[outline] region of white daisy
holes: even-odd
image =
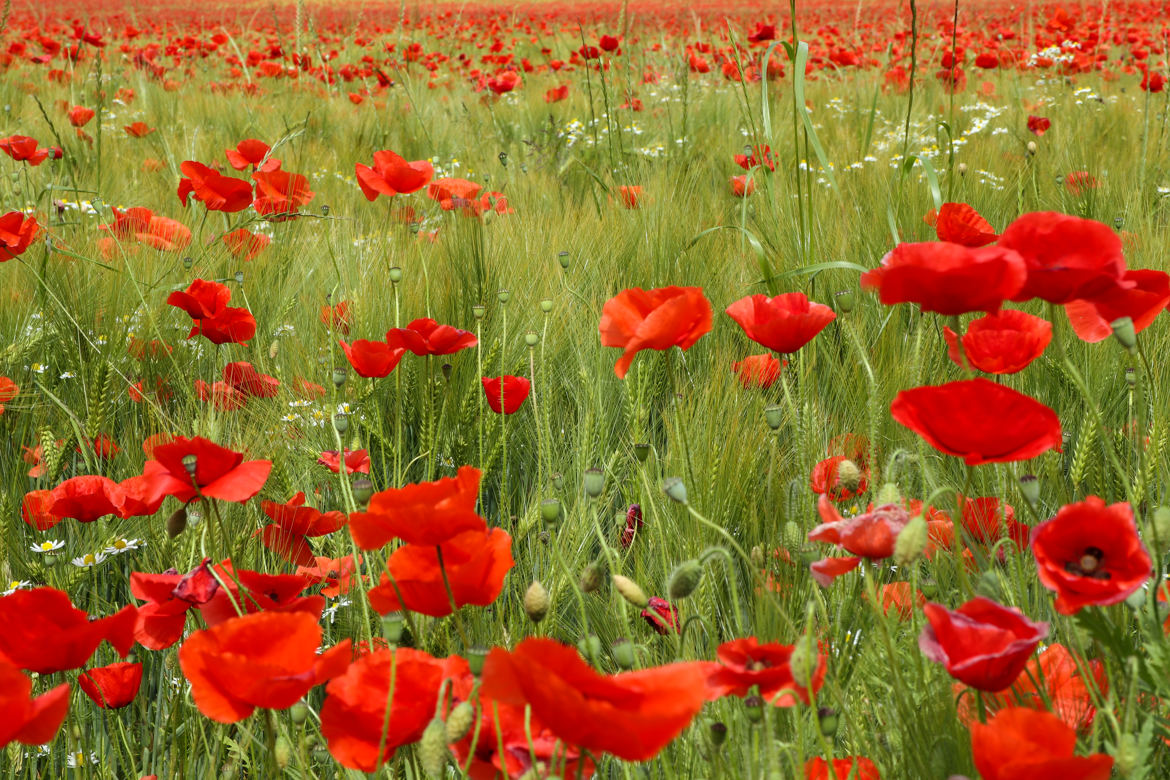
[[[23,589],[31,588],[32,583],[28,581],[24,581],[13,580],[9,584],[7,589],[0,594],[0,596],[6,596],[10,595],[18,590]]]
[[[77,751],[69,754],[67,760],[67,766],[71,768],[77,768],[82,766],[86,763],[93,764],[98,764],[98,759],[95,752],[89,752],[88,758],[83,751]]]
[[[144,541],[137,539],[130,539],[120,538],[104,549],[104,554],[115,555],[137,549],[146,545]]]
[[[72,560],[73,565],[84,568],[92,567],[101,563],[106,559],[106,555],[102,551],[97,553],[88,553],[83,556],[76,558]]]
[[[29,547],[32,552],[48,553],[64,548],[65,544],[62,540],[46,540],[42,542]]]

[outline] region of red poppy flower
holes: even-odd
[[[358,339],[351,345],[342,340],[339,343],[349,363],[360,376],[370,378],[384,377],[393,371],[407,350],[401,347],[392,347],[383,341],[374,341],[363,339]]]
[[[757,294],[738,300],[726,309],[726,313],[739,324],[749,338],[774,351],[787,354],[794,353],[811,340],[829,323],[837,317],[830,307],[809,301],[803,293],[796,292],[776,296],[770,299],[765,294]]]
[[[978,597],[951,611],[936,603],[928,603],[922,608],[928,621],[919,638],[919,648],[928,659],[945,665],[950,676],[980,691],[997,692],[1008,688],[1024,668],[1028,659],[1041,641],[1048,635],[1048,624],[1032,622],[1017,610],[1002,606],[987,598]]]
[[[99,707],[106,709],[117,709],[128,706],[136,697],[139,691],[143,672],[142,663],[116,663],[111,665],[91,669],[81,673],[78,679],[79,688]]]
[[[188,205],[188,197],[192,197],[204,203],[208,210],[229,213],[239,212],[249,207],[252,201],[252,186],[246,181],[223,175],[208,166],[195,161],[184,161],[179,168],[185,177],[179,181],[178,196],[184,206]]]
[[[476,346],[478,342],[476,336],[471,332],[455,328],[449,325],[440,324],[430,318],[420,318],[412,321],[404,328],[394,328],[386,333],[386,342],[392,350],[406,349],[417,355],[445,355]]]
[[[494,378],[483,377],[481,381],[489,406],[495,413],[514,414],[521,406],[528,396],[531,388],[531,382],[527,378],[508,375]]]
[[[1066,189],[1071,195],[1078,197],[1085,194],[1089,190],[1096,189],[1101,186],[1101,182],[1087,171],[1076,171],[1068,173],[1064,181]]]
[[[901,243],[882,259],[880,267],[866,272],[861,277],[862,288],[878,290],[882,304],[917,303],[923,310],[953,316],[975,311],[996,312],[1005,300],[1017,294],[1027,278],[1027,269],[1022,258],[1002,245],[974,249],[946,242]]]
[[[366,512],[353,513],[350,518],[350,531],[359,548],[365,550],[378,550],[397,537],[409,544],[434,545],[443,543],[464,532],[486,530],[486,521],[476,513],[481,471],[471,466],[461,466],[455,477],[445,477],[435,481],[407,485],[378,492],[371,497]]]
[[[256,708],[285,709],[292,706],[312,688],[344,672],[351,657],[350,639],[344,640],[318,657],[317,652],[323,633],[314,616],[301,612],[279,613],[268,612],[236,617],[217,626],[194,633],[181,646],[178,657],[184,675],[190,683],[192,698],[203,716],[221,723],[233,723],[249,716]]]
[[[355,171],[362,193],[368,201],[373,201],[380,195],[391,197],[398,194],[406,194],[418,191],[430,182],[434,174],[434,169],[430,162],[424,160],[409,162],[393,151],[376,151],[373,156],[374,167],[356,164]]]
[[[557,87],[554,87],[547,90],[544,97],[546,103],[560,102],[568,98],[569,92],[569,84],[564,84]]]
[[[1046,320],[1019,310],[1002,310],[994,314],[988,314],[971,322],[961,340],[962,354],[959,349],[960,339],[950,327],[944,326],[944,337],[948,345],[948,355],[955,364],[964,367],[964,354],[967,366],[991,374],[1010,374],[1023,370],[1044,352],[1052,337],[1052,325]]]
[[[1107,780],[1111,777],[1114,760],[1110,755],[1098,754],[1082,757],[1075,756],[1076,732],[1051,713],[1025,707],[1012,707],[1000,711],[985,724],[972,723],[970,727],[975,766],[984,780],[1021,780],[1025,778],[1061,778],[1065,780]]]
[[[756,188],[756,182],[746,174],[743,175],[730,177],[729,182],[732,194],[736,197],[745,197],[754,193]]]
[[[301,566],[307,566],[313,563],[312,551],[307,542],[306,538],[325,536],[338,530],[346,524],[346,517],[341,511],[321,512],[315,508],[304,506],[305,496],[303,492],[299,492],[285,504],[268,501],[261,502],[261,510],[274,522],[256,531],[254,535],[260,535],[264,545],[285,559]]]
[[[130,136],[136,138],[141,138],[155,132],[156,128],[152,128],[139,120],[129,125],[123,127],[124,131]]]
[[[66,716],[70,701],[70,686],[66,683],[62,683],[40,696],[32,699],[32,682],[18,668],[0,657],[0,711],[5,715],[0,721],[0,750],[13,741],[28,745],[44,744],[53,740]]]
[[[66,518],[51,513],[51,509],[54,499],[50,490],[35,490],[26,493],[22,500],[21,512],[22,520],[27,524],[39,531],[45,531],[50,529]]]
[[[371,465],[367,449],[344,450],[345,470],[347,474],[358,473],[369,474]],[[340,472],[342,456],[338,451],[328,450],[322,452],[316,461],[317,465],[323,465],[335,474]]]
[[[937,212],[933,210],[927,214],[925,221],[935,228],[938,240],[957,244],[971,248],[978,248],[994,242],[999,238],[993,227],[972,207],[965,203],[944,203]]]
[[[750,154],[739,154],[735,155],[734,159],[737,165],[746,170],[750,170],[757,166],[763,166],[771,170],[775,170],[775,162],[771,154],[771,148],[767,145],[759,145],[750,148]]]
[[[246,343],[255,335],[256,321],[246,308],[227,307],[231,292],[225,285],[196,278],[185,291],[175,291],[168,296],[167,303],[182,309],[194,320],[188,338],[202,334],[213,343]]]
[[[310,202],[316,194],[309,187],[307,178],[302,175],[279,170],[264,170],[263,168],[253,173],[252,177],[255,182],[255,198],[253,205],[257,213],[273,221],[281,221],[297,217],[298,209]]]
[[[244,462],[242,454],[220,446],[202,437],[176,437],[174,441],[154,448],[154,459],[146,462],[142,475],[152,488],[186,503],[199,496],[243,503],[259,492],[272,468],[272,461],[258,460]]]
[[[1082,669],[1092,678],[1094,689],[1105,695],[1109,691],[1103,663],[1097,659],[1078,661],[1063,644],[1053,644],[1047,646],[1031,659],[1010,688],[999,694],[982,694],[983,709],[988,714],[994,714],[1001,709],[1018,706],[1041,710],[1051,709],[1066,725],[1080,732],[1087,731],[1095,717],[1095,709],[1086,677],[1082,677]],[[953,687],[958,707],[959,720],[968,728],[979,719],[978,708],[970,696],[961,696],[964,687],[957,682]]]
[[[486,85],[492,92],[498,95],[513,91],[520,83],[521,79],[519,73],[509,70],[499,73],[487,80]]]
[[[868,470],[862,471],[858,465],[845,455],[836,455],[822,460],[815,464],[810,475],[810,487],[814,493],[827,495],[832,501],[848,501],[868,491]],[[842,484],[841,477],[839,471],[844,461],[849,461],[857,471],[857,480],[850,484]]]
[[[820,586],[825,588],[829,587],[836,578],[852,571],[858,567],[863,559],[859,556],[844,556],[842,557],[828,557],[809,564],[810,572],[813,578]]]
[[[292,386],[294,394],[299,398],[305,400],[313,400],[323,398],[326,394],[325,388],[318,384],[310,382],[302,377],[298,377],[293,380]]]
[[[75,608],[66,593],[49,587],[40,587],[29,590],[20,590],[0,598],[0,624],[6,627],[0,634],[0,655],[22,669],[43,674],[79,668],[85,665],[104,639],[124,658],[134,644],[135,607],[127,606],[112,616],[93,620],[82,610]]]
[[[438,203],[445,210],[451,210],[456,202],[465,202],[470,201],[476,197],[482,189],[482,186],[464,179],[452,178],[442,178],[433,181],[427,187],[427,196]]]
[[[218,411],[234,411],[245,407],[247,400],[246,396],[236,388],[226,382],[220,381],[215,382],[210,385],[203,380],[195,380],[194,385],[197,398],[204,403],[212,403]]]
[[[622,185],[618,187],[619,200],[626,209],[634,209],[639,208],[641,202],[643,191],[643,186],[627,185]]]
[[[510,535],[498,528],[485,530],[471,530],[456,535],[437,546],[408,544],[398,548],[389,558],[387,566],[401,594],[401,600],[385,573],[378,585],[368,591],[368,598],[375,610],[382,614],[405,609],[434,617],[444,617],[452,613],[452,598],[456,609],[466,605],[485,606],[492,603],[502,590],[504,578],[513,565]],[[442,564],[439,560],[439,547],[442,552]]]
[[[899,392],[890,408],[893,418],[922,437],[939,451],[963,458],[968,465],[1025,460],[1036,456],[1050,449],[1061,450],[1062,434],[1058,417],[1050,408],[1024,394],[982,378],[935,386],[925,386]]]
[[[13,211],[0,216],[0,262],[8,261],[22,254],[32,243],[41,231],[35,217],[27,216],[22,212]]]
[[[608,753],[628,761],[643,761],[652,758],[688,726],[701,709],[707,697],[706,681],[710,665],[705,662],[685,662],[607,676],[596,673],[579,655],[575,649],[546,638],[528,638],[510,652],[498,647],[491,651],[484,665],[481,693],[488,697],[519,708],[527,704],[535,717],[566,743],[594,753]]]
[[[1066,304],[1065,311],[1076,334],[1084,341],[1094,343],[1104,340],[1112,334],[1110,323],[1119,318],[1128,316],[1133,320],[1135,332],[1140,332],[1151,324],[1170,302],[1170,274],[1157,270],[1128,270],[1121,276],[1121,284],[1107,289],[1086,300],[1073,300]]]
[[[205,558],[202,563],[184,576],[173,570],[160,574],[132,572],[130,579],[131,594],[134,598],[147,603],[138,609],[135,631],[135,639],[146,648],[154,650],[164,649],[171,646],[181,638],[188,609],[205,604],[215,596],[219,588],[219,583],[212,574],[209,566],[210,558]]]
[[[911,584],[907,582],[894,582],[883,585],[880,589],[880,597],[883,614],[888,615],[893,612],[903,621],[909,620],[915,608],[921,608],[925,603],[925,598],[921,591],[912,589]]]
[[[1121,239],[1112,229],[1103,223],[1054,212],[1033,212],[1017,218],[1000,236],[999,247],[1017,252],[1026,263],[1027,279],[1023,287],[1011,298],[1017,302],[1038,298],[1061,305],[1077,299],[1089,299],[1116,287],[1125,271]]]
[[[241,361],[227,364],[223,370],[223,377],[224,381],[247,396],[261,398],[271,398],[276,396],[280,385],[279,380],[271,376],[259,373],[250,363]]]
[[[95,114],[93,109],[81,106],[74,106],[68,110],[68,118],[71,125],[77,128],[81,128],[94,118]]]
[[[168,296],[167,304],[183,309],[192,319],[196,320],[214,316],[226,307],[231,297],[231,293],[227,286],[217,282],[200,279],[194,279],[185,291],[175,291]]]
[[[974,541],[985,544],[994,544],[1005,536],[1013,541],[1019,550],[1027,549],[1031,529],[1027,525],[1016,521],[1014,508],[995,497],[962,497],[961,522],[966,532]]]
[[[309,565],[299,565],[296,574],[307,579],[311,585],[323,583],[327,586],[321,589],[321,594],[331,598],[347,594],[351,588],[357,567],[361,562],[361,557],[355,565],[354,555],[350,555],[339,559],[318,556],[313,557]]]
[[[649,597],[648,602],[648,607],[640,611],[640,615],[659,635],[667,635],[673,632],[677,633],[681,630],[681,626],[677,609],[668,601],[660,597]]]
[[[881,776],[877,767],[871,759],[861,756],[851,756],[843,758],[833,758],[831,766],[823,757],[817,756],[806,762],[804,768],[806,780],[881,780]]]
[[[161,251],[180,251],[190,244],[192,237],[191,231],[187,227],[175,220],[155,214],[150,209],[140,208],[133,208],[123,211],[113,207],[114,223],[102,225],[98,229],[109,231],[112,237],[121,241],[134,240]]]
[[[320,312],[319,319],[326,327],[334,329],[343,334],[348,334],[351,320],[350,305],[348,301],[341,301],[336,304],[331,306],[327,305],[320,308]]]
[[[749,356],[732,364],[732,370],[737,376],[741,385],[745,388],[756,387],[769,388],[780,378],[783,365],[787,365],[787,361],[782,362],[770,353]]]
[[[749,696],[758,685],[758,694],[771,704],[778,707],[789,707],[801,703],[810,704],[810,689],[796,682],[790,664],[791,656],[795,646],[776,643],[761,644],[754,636],[725,642],[717,650],[718,665],[713,664],[707,680],[712,699],[730,695],[742,697]],[[822,687],[827,667],[826,656],[818,652],[815,670],[811,680],[811,693],[816,693]]]
[[[17,162],[23,161],[34,167],[39,165],[49,157],[50,150],[45,148],[39,148],[36,140],[28,136],[16,135],[0,139],[0,151],[4,152]]]
[[[1062,614],[1073,614],[1088,605],[1109,605],[1121,602],[1145,583],[1151,576],[1152,560],[1138,534],[1129,503],[1119,503],[1106,506],[1103,500],[1090,495],[1085,501],[1066,505],[1053,518],[1032,529],[1031,545],[1042,584],[1057,594],[1055,609]]]
[[[125,499],[125,492],[118,483],[106,477],[97,475],[84,475],[68,479],[56,486],[51,492],[48,510],[52,515],[63,518],[73,518],[81,522],[92,522],[107,515],[117,515],[121,513]]]
[[[251,232],[245,229],[241,228],[222,235],[222,239],[231,254],[245,262],[251,261],[261,252],[271,244],[271,238],[265,235]]]
[[[254,168],[260,166],[258,170],[267,171],[278,170],[280,162],[271,158],[264,162],[271,150],[269,146],[261,141],[254,139],[245,139],[239,143],[235,149],[226,150],[225,154],[231,166],[236,170],[244,170],[250,166]]]
[[[826,542],[837,545],[851,554],[873,560],[879,560],[892,556],[897,537],[912,518],[902,504],[887,504],[857,516],[842,519],[828,494],[822,494],[818,501],[818,511],[823,522],[808,533],[808,540]]]
[[[620,542],[623,548],[629,548],[638,534],[645,525],[640,505],[636,504],[631,504],[627,510],[626,517],[626,524],[620,537]]]
[[[200,615],[208,626],[214,626],[238,616],[241,611],[249,613],[262,611],[281,612],[303,612],[319,619],[325,604],[325,598],[319,595],[301,596],[310,583],[305,577],[289,574],[276,575],[235,568],[230,559],[211,567],[222,584],[206,601],[198,606]],[[188,580],[202,599],[206,594],[202,586],[208,581],[201,575]],[[186,584],[182,583],[176,587],[176,595],[185,595]]]
[[[1051,126],[1051,122],[1048,118],[1037,116],[1029,115],[1027,119],[1027,126],[1028,130],[1038,137],[1044,135]]]
[[[615,365],[615,373],[619,379],[625,377],[636,354],[643,349],[667,350],[676,345],[685,352],[712,328],[712,314],[710,305],[700,288],[671,286],[649,290],[630,288],[609,299],[604,305],[599,327],[602,346],[623,348],[623,354]]]
[[[325,700],[320,713],[322,734],[334,759],[347,768],[373,772],[390,760],[398,747],[417,742],[434,716],[440,687],[444,678],[451,676],[459,659],[438,660],[424,652],[408,648],[377,650],[361,657],[327,684]]]

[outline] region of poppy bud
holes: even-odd
[[[1125,224],[1124,219],[1121,215],[1114,218],[1114,225],[1116,229],[1120,230]]]
[[[626,670],[633,669],[635,662],[635,656],[633,646],[628,640],[619,637],[611,646],[611,653],[615,661],[621,669]]]
[[[645,463],[649,456],[650,452],[650,445],[647,443],[636,443],[634,446],[634,453],[637,459],[641,463]]]
[[[669,498],[678,503],[687,504],[687,494],[685,485],[681,479],[677,477],[668,477],[663,482],[663,490]]]
[[[584,473],[583,481],[585,493],[591,498],[597,498],[603,493],[605,479],[603,471],[599,468],[589,468]]]
[[[859,468],[855,462],[849,459],[844,459],[837,464],[837,487],[844,491],[851,493],[856,492],[860,486],[861,478],[861,473]]]
[[[290,718],[293,724],[298,725],[303,725],[306,721],[308,717],[308,706],[303,702],[298,702],[290,708]]]
[[[676,600],[685,598],[692,594],[699,584],[703,573],[703,568],[698,560],[692,559],[678,565],[671,574],[668,584],[668,593],[671,600]]]
[[[560,490],[563,488],[563,475],[559,472],[554,472],[550,477],[550,481],[555,489]]]
[[[464,738],[474,723],[474,708],[469,701],[461,701],[448,715],[445,728],[446,739],[449,744],[458,742]]]
[[[1123,347],[1130,351],[1134,350],[1136,346],[1136,333],[1132,317],[1126,316],[1113,320],[1110,324],[1114,336]]]
[[[401,612],[395,611],[387,614],[382,618],[384,638],[391,644],[397,644],[401,639],[404,627],[404,617]]]
[[[330,207],[326,204],[321,205],[321,212],[322,216],[328,216],[330,213]]]
[[[498,158],[501,164],[506,167],[507,166],[508,156],[506,152],[502,151],[498,154]]]
[[[274,748],[274,761],[277,767],[282,770],[286,769],[290,763],[291,753],[291,746],[288,740],[282,734],[276,741]]]
[[[964,163],[960,163],[958,167],[958,171],[961,176],[965,176],[967,169],[967,165]]]
[[[853,310],[856,302],[856,296],[854,291],[850,289],[835,293],[834,299],[837,309],[843,313],[848,313]]]
[[[338,413],[333,416],[333,428],[340,434],[344,434],[348,428],[348,416],[343,413]]]
[[[187,512],[187,525],[193,528],[199,525],[202,520],[202,511],[200,507],[188,505]]]
[[[1125,369],[1124,377],[1126,384],[1131,388],[1135,387],[1137,382],[1137,377],[1135,369],[1131,367]]]
[[[911,519],[898,534],[894,547],[894,559],[899,566],[907,566],[914,562],[922,553],[928,541],[928,527],[922,515],[918,515]]]
[[[443,363],[440,368],[443,377],[445,381],[450,381],[451,376],[453,371],[453,366],[449,363]]]
[[[582,572],[580,577],[579,584],[580,589],[587,594],[595,591],[600,587],[601,581],[601,571],[599,566],[594,561],[585,567]]]
[[[799,549],[802,545],[805,539],[805,533],[796,522],[790,520],[785,523],[782,533],[782,542],[784,546],[791,550]],[[761,559],[763,557],[761,552]]]
[[[1035,155],[1037,151],[1037,144],[1033,141],[1029,141],[1026,148],[1029,155]]]
[[[568,270],[570,262],[569,253],[568,251],[563,250],[558,253],[558,260],[563,270]]]
[[[193,264],[193,258],[189,256],[185,256],[182,260],[182,263],[185,269],[190,269]]]
[[[612,581],[619,594],[628,602],[639,609],[645,609],[649,603],[649,599],[641,588],[634,582],[628,578],[621,575],[612,575]]]
[[[401,268],[397,266],[393,266],[388,271],[388,275],[391,282],[395,284],[400,283],[403,277],[403,272]]]
[[[727,728],[725,724],[717,721],[710,724],[708,730],[712,745],[717,748],[721,747],[726,740],[727,734]]]
[[[488,650],[482,647],[476,646],[467,651],[466,658],[470,672],[477,677],[481,676]]]
[[[348,373],[345,367],[339,366],[333,367],[332,376],[332,380],[336,388],[342,387],[346,382]]]
[[[809,688],[817,663],[817,653],[815,647],[811,647],[811,641],[807,635],[802,635],[794,645],[790,657],[789,664],[794,681],[803,688]]]
[[[185,504],[169,516],[166,522],[166,529],[169,537],[174,538],[183,533],[187,525],[187,508]]]
[[[550,598],[548,592],[539,581],[534,580],[527,589],[523,599],[523,604],[526,614],[533,623],[540,623],[547,614],[550,607]]]
[[[364,508],[368,503],[374,492],[374,487],[372,481],[368,479],[363,478],[355,480],[352,486],[352,490],[353,498],[360,508]]]
[[[1115,764],[1121,777],[1127,777],[1135,770],[1136,766],[1144,751],[1140,749],[1134,736],[1128,733],[1122,735],[1114,752]]]
[[[783,421],[783,409],[777,405],[770,405],[764,409],[765,420],[769,428],[773,430],[779,429]]]
[[[188,475],[193,478],[197,470],[198,460],[195,454],[184,455],[181,461],[184,468]]]
[[[431,780],[435,780],[444,776],[448,758],[448,752],[446,734],[446,727],[442,720],[436,716],[431,721],[426,728],[418,745],[417,754],[424,775]]]
[[[1040,492],[1040,488],[1038,480],[1036,476],[1031,474],[1026,474],[1021,476],[1019,480],[1021,492],[1025,499],[1034,510],[1037,506]]]
[[[510,291],[505,288],[499,289],[497,294],[499,302],[502,304],[507,304],[510,299]]]
[[[938,582],[932,579],[926,578],[921,581],[919,588],[923,596],[928,600],[934,600],[938,594]]]
[[[556,498],[549,498],[541,501],[540,506],[540,511],[542,519],[546,524],[555,527],[561,516],[561,502]]]
[[[595,665],[601,651],[601,643],[597,636],[593,634],[589,634],[582,637],[578,642],[577,647],[581,655],[590,663]]]
[[[744,705],[748,721],[754,725],[759,724],[763,718],[763,711],[764,701],[759,695],[753,695],[743,699],[743,705]]]
[[[524,337],[525,344],[531,348],[536,346],[539,342],[539,335],[533,331],[527,331]]]
[[[552,299],[545,298],[541,300],[539,304],[541,311],[546,314],[550,313],[553,307],[553,303]]]
[[[234,274],[234,279],[241,288],[243,286],[244,274],[242,271],[236,271]]]
[[[274,360],[277,356],[279,352],[279,341],[273,340],[270,345],[268,352],[269,358]]]
[[[875,501],[875,506],[883,506],[889,504],[898,504],[902,502],[902,496],[896,484],[892,483],[884,483],[877,494]]]
[[[472,308],[473,317],[477,320],[481,320],[485,315],[486,311],[485,307],[481,304],[475,304]]]
[[[822,733],[825,737],[831,738],[835,736],[838,728],[839,721],[837,713],[830,708],[820,708],[817,713],[819,725]]]

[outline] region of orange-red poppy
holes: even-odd
[[[385,150],[373,153],[373,167],[355,163],[355,171],[362,193],[368,201],[373,201],[380,195],[391,197],[398,194],[406,194],[418,191],[430,182],[434,174],[434,169],[430,162],[425,160],[409,162],[393,151]]]
[[[1076,732],[1052,713],[1026,707],[1011,707],[1000,711],[985,724],[972,723],[970,727],[975,766],[984,780],[1015,780],[1025,778],[1060,778],[1064,780],[1110,780],[1114,758],[1104,754],[1076,757]]]
[[[4,713],[0,721],[0,750],[13,741],[28,745],[39,745],[52,741],[67,714],[70,701],[70,686],[64,682],[38,697],[32,698],[32,681],[16,667],[0,657],[0,712]]]
[[[377,550],[396,538],[411,544],[430,545],[442,544],[465,531],[486,531],[486,521],[476,513],[481,472],[472,466],[461,466],[455,477],[444,477],[436,481],[412,484],[377,492],[371,497],[366,511],[353,513],[350,517],[350,531],[359,548],[366,550]]]
[[[13,259],[26,251],[42,230],[34,216],[26,216],[23,212],[15,211],[0,216],[0,263]]]
[[[632,288],[623,291],[606,302],[603,308],[599,328],[602,346],[623,348],[623,353],[615,365],[615,373],[620,379],[625,377],[636,354],[644,349],[665,350],[677,346],[685,352],[712,328],[712,313],[710,305],[701,288],[671,286],[648,290]]]

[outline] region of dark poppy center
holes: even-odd
[[[1111,578],[1111,573],[1102,569],[1104,553],[1101,549],[1091,546],[1085,548],[1079,560],[1066,562],[1065,571],[1079,576],[1102,580],[1107,580]]]

